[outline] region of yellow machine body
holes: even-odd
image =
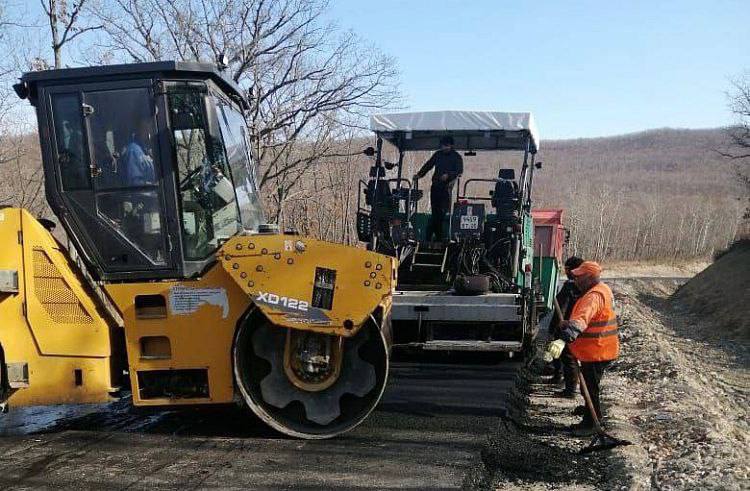
[[[237,399],[233,376],[232,347],[237,326],[256,307],[278,329],[297,329],[348,337],[353,336],[378,309],[382,319],[390,312],[391,294],[395,284],[396,259],[377,253],[303,237],[278,235],[233,236],[218,252],[218,260],[201,277],[193,280],[108,283],[102,287],[122,316],[127,357],[134,404],[148,406],[228,403]],[[28,381],[16,380],[10,403],[16,405],[108,401],[112,390],[112,353],[114,326],[98,308],[96,297],[88,290],[58,242],[27,211],[16,209],[0,209],[0,270],[18,271],[18,291],[0,293],[0,341],[8,366],[28,365]],[[205,372],[207,386],[198,398],[179,395],[152,397],[142,385],[149,373],[181,370]],[[337,271],[331,309],[314,308],[313,294],[317,268]]]
[[[239,402],[272,427],[293,437],[328,438],[349,430],[364,420],[382,397],[389,371],[391,297],[396,279],[396,259],[365,250],[283,233],[265,221],[255,163],[250,151],[245,113],[250,107],[241,88],[218,67],[198,62],[159,62],[39,71],[24,74],[13,89],[36,108],[47,201],[76,252],[76,263],[41,223],[22,210],[5,209],[0,225],[0,400],[12,405],[107,401],[118,384],[130,389],[135,406],[171,406]]]
[[[396,279],[396,258],[352,247],[289,235],[257,235],[246,237],[236,237],[227,242],[219,253],[223,268],[275,325],[349,337],[355,335],[378,305],[388,302],[389,306]],[[314,306],[311,298],[317,269],[326,269],[337,273],[332,309],[325,310]]]
[[[16,277],[16,285],[6,283],[0,296],[0,344],[8,371],[8,381],[13,405],[34,405],[64,403],[107,402],[112,391],[111,340],[110,325],[98,308],[94,299],[72,267],[66,254],[47,230],[25,210],[6,208],[0,211],[0,268],[7,277]]]

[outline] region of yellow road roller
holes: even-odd
[[[106,402],[129,388],[134,406],[164,407],[243,403],[270,426],[287,435],[309,439],[329,438],[352,428],[364,420],[380,400],[388,377],[391,301],[398,266],[393,258],[361,249],[310,239],[265,223],[243,110],[249,109],[241,89],[214,65],[182,62],[159,62],[30,72],[13,89],[36,108],[47,199],[65,234],[54,232],[55,223],[14,208],[0,208],[0,402],[9,406]]]

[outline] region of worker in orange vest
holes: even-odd
[[[561,339],[568,343],[569,350],[580,362],[582,374],[589,392],[594,408],[600,421],[602,417],[600,402],[600,386],[604,371],[619,354],[619,341],[617,320],[613,305],[613,295],[611,289],[599,279],[603,269],[596,262],[586,261],[571,272],[575,283],[582,295],[576,302],[569,318],[561,324]],[[580,437],[594,433],[593,419],[587,410],[582,422],[572,427],[572,432]]]

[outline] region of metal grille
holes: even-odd
[[[44,251],[40,249],[34,249],[33,254],[34,280],[34,290],[36,297],[52,320],[57,323],[70,324],[89,324],[94,321],[86,312],[73,291],[67,283],[56,266],[52,262]]]
[[[312,301],[312,306],[314,307],[328,310],[332,309],[332,305],[334,297],[335,284],[336,280],[336,271],[329,269],[317,267],[315,273],[315,277]]]

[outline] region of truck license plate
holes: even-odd
[[[464,230],[474,230],[478,229],[479,223],[479,215],[465,215],[460,217],[460,228]]]

